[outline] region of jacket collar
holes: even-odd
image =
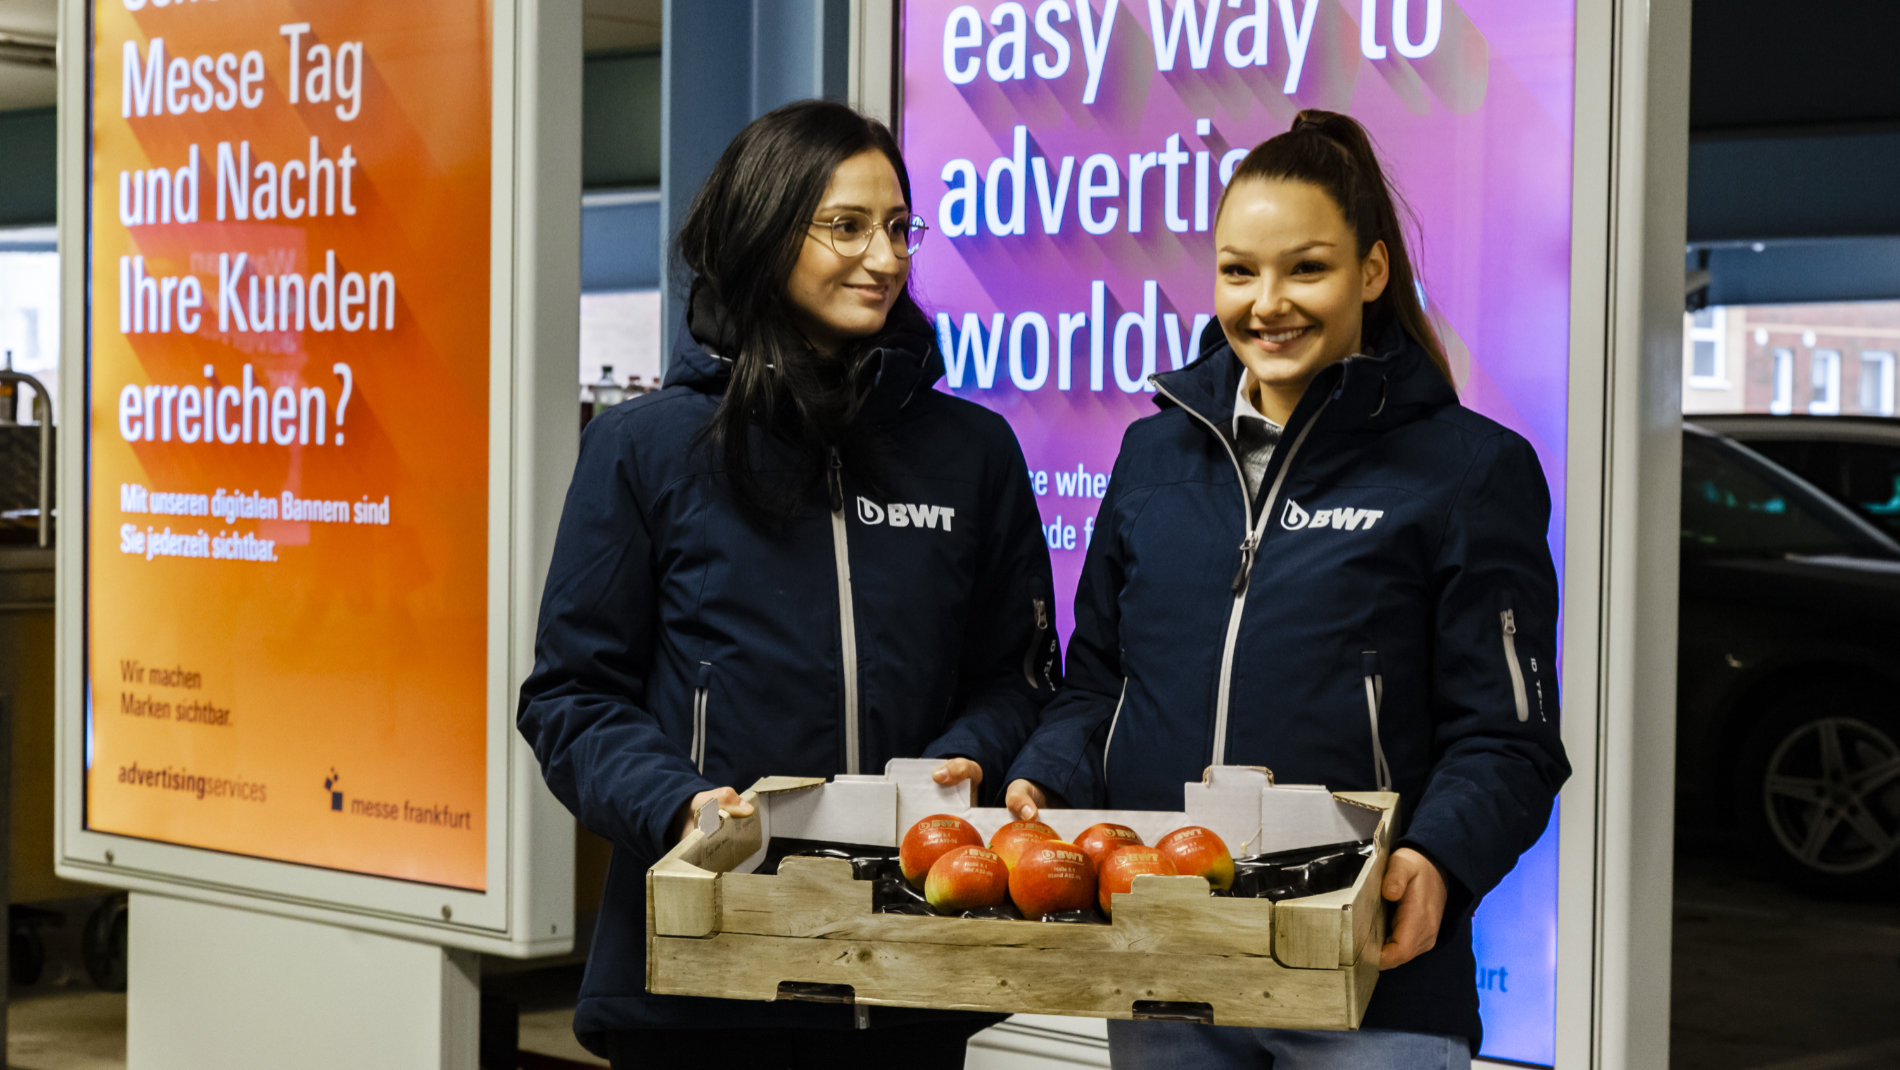
[[[1358,355],[1322,370],[1308,389],[1287,426],[1301,423],[1331,395],[1323,423],[1330,430],[1379,429],[1415,420],[1444,405],[1457,402],[1455,393],[1419,345],[1395,321],[1383,327],[1369,353]],[[1214,428],[1231,427],[1242,367],[1217,320],[1209,324],[1200,339],[1200,355],[1188,366],[1152,377],[1164,394],[1155,399],[1158,406],[1174,404],[1191,410]]]
[[[894,419],[914,398],[931,389],[944,373],[944,364],[929,323],[918,313],[911,322],[898,322],[896,314],[864,356],[877,369],[859,418],[881,423]],[[725,313],[704,287],[695,282],[689,297],[687,316],[675,338],[663,386],[683,386],[715,397],[723,394],[730,380],[732,360],[721,352],[721,342],[734,336]]]

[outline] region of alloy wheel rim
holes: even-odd
[[[1825,717],[1803,724],[1788,734],[1771,754],[1761,791],[1769,827],[1782,849],[1806,868],[1829,875],[1849,876],[1877,868],[1900,849],[1900,744],[1876,726],[1854,717]]]

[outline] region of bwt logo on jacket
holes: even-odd
[[[942,531],[951,532],[956,509],[950,507],[904,503],[892,503],[887,508],[861,496],[857,498],[858,516],[861,522],[868,525],[887,525],[893,527],[913,527],[935,529],[941,524]]]
[[[1383,510],[1358,509],[1347,507],[1322,510],[1311,513],[1289,498],[1282,516],[1282,525],[1286,530],[1295,531],[1306,529],[1330,529],[1350,531],[1371,528],[1384,514]]]

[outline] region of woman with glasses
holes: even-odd
[[[940,757],[939,782],[973,781],[992,793],[1059,681],[1048,556],[1020,448],[1001,416],[932,389],[943,370],[932,330],[906,288],[927,225],[913,213],[904,162],[887,128],[842,106],[815,101],[788,105],[751,123],[729,146],[690,206],[676,249],[693,276],[687,317],[661,389],[616,407],[587,425],[545,589],[533,672],[522,688],[518,719],[556,796],[615,847],[575,1020],[576,1035],[618,1067],[740,1060],[757,1067],[855,1065],[962,1066],[965,1039],[991,1020],[978,1016],[798,1003],[755,1003],[656,995],[644,991],[645,873],[708,802],[749,813],[737,794],[762,775],[878,774],[892,757]]]

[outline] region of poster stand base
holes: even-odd
[[[130,896],[127,1034],[128,1070],[202,1070],[207,1067],[271,1067],[275,1070],[475,1070],[480,1006],[479,962],[476,953],[303,920],[135,892]]]

